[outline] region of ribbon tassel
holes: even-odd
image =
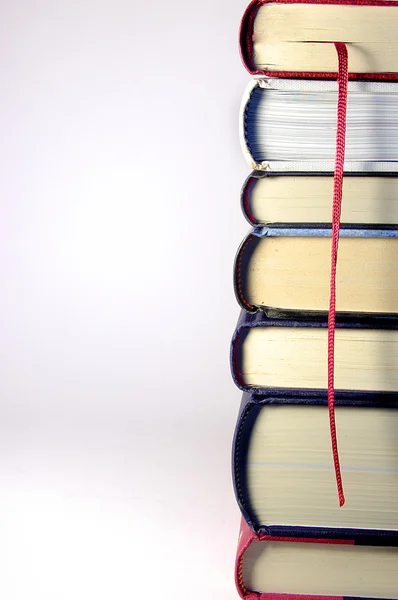
[[[335,415],[334,363],[335,355],[336,294],[336,275],[342,198],[345,151],[348,75],[348,54],[346,45],[341,42],[334,43],[338,56],[338,96],[337,119],[336,152],[335,161],[332,218],[331,272],[330,283],[330,297],[328,319],[328,404],[331,440],[336,480],[340,506],[341,508],[345,502],[337,441]]]

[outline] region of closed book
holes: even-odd
[[[284,316],[292,313],[302,317],[309,314],[327,314],[329,306],[330,284],[330,265],[331,227],[294,225],[290,227],[266,226],[253,229],[242,243],[235,260],[234,276],[236,296],[242,308],[251,311],[262,309],[270,316]],[[384,319],[386,315],[398,315],[398,229],[375,229],[347,226],[340,231],[337,279],[338,293],[336,307],[337,311],[355,319],[362,315],[371,314]]]
[[[244,216],[252,226],[260,226],[274,224],[280,225],[303,224],[330,224],[332,216],[331,203],[333,196],[334,177],[332,172],[288,172],[254,171],[247,177],[241,191],[241,205]],[[346,173],[344,177],[341,219],[342,225],[355,225],[360,226],[377,225],[394,226],[398,225],[398,173]]]
[[[398,394],[376,394],[353,392],[336,392],[335,406],[341,468],[347,503],[340,509],[335,493],[335,478],[333,458],[330,447],[330,441],[327,394],[314,391],[290,390],[274,390],[264,394],[244,394],[234,436],[232,456],[232,469],[235,494],[243,516],[254,532],[276,536],[374,539],[372,543],[387,543],[393,540],[398,541],[398,446],[396,442],[398,431]]]
[[[393,545],[371,545],[364,540],[348,539],[309,539],[304,537],[299,539],[254,534],[242,519],[237,549],[235,569],[235,581],[240,597],[254,600],[396,600],[398,596],[398,548]]]
[[[249,313],[242,311],[231,344],[231,369],[234,380],[240,389],[256,391],[280,389],[304,389],[327,390],[328,361],[327,320],[295,320],[283,318],[277,319],[268,318],[263,312]],[[365,317],[360,320],[347,322],[341,319],[336,321],[335,342],[335,389],[339,391],[356,390],[363,392],[398,392],[398,320],[393,318],[378,321],[376,326],[374,319]]]
[[[338,90],[337,81],[269,78],[256,79],[249,83],[242,99],[240,117],[240,139],[243,152],[251,168],[255,170],[299,172],[333,172],[336,147],[336,117]],[[398,172],[398,82],[375,82],[349,81],[348,86],[347,121],[344,172]]]
[[[243,63],[251,74],[283,77],[336,78],[337,60],[332,42],[344,42],[349,46],[350,56],[350,79],[392,79],[397,77],[398,65],[398,40],[396,34],[398,24],[397,1],[350,0],[253,0],[245,11],[240,28],[240,47]]]

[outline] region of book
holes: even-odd
[[[303,538],[296,540],[290,538],[255,535],[242,520],[238,543],[235,568],[235,581],[240,597],[252,600],[349,600],[370,600],[381,599],[396,600],[398,596],[398,548],[393,545],[386,546],[358,543],[356,539],[344,540],[337,538],[333,540]]]
[[[303,172],[320,171],[333,172],[336,147],[336,113],[338,85],[336,81],[270,78],[253,80],[248,85],[242,99],[240,117],[240,138],[243,152],[252,169],[259,170]],[[398,82],[374,82],[350,81],[348,87],[347,121],[344,172],[398,172]]]
[[[350,78],[382,79],[395,77],[398,70],[398,39],[396,35],[398,24],[397,2],[389,1],[356,0],[352,1],[330,0],[311,1],[305,0],[254,0],[249,5],[242,18],[239,37],[242,61],[248,71],[253,74],[270,75],[281,77],[313,77],[336,78],[337,60],[332,42],[344,42],[349,46],[350,60]]]
[[[331,204],[334,181],[332,172],[326,173],[253,171],[245,181],[241,191],[241,205],[243,213],[250,224],[254,226],[274,224],[280,225],[301,224],[331,224]],[[398,173],[345,173],[343,189],[344,199],[342,206],[341,221],[342,225],[398,225]]]
[[[303,225],[289,228],[275,227],[260,227],[252,230],[242,243],[235,260],[234,275],[236,296],[242,308],[251,311],[261,308],[269,315],[281,316],[290,312],[315,314],[320,312],[327,313],[329,306],[330,282],[330,227],[307,227]],[[356,318],[360,314],[373,313],[377,315],[398,314],[398,229],[359,229],[350,227],[340,230],[337,282],[338,290],[336,310]]]
[[[377,394],[353,392],[338,393],[335,399],[341,466],[347,498],[344,508],[340,509],[335,496],[335,479],[333,459],[330,449],[327,397],[325,393],[277,390],[262,394],[243,394],[233,442],[232,463],[233,480],[236,498],[243,516],[248,524],[255,532],[276,536],[377,539],[379,544],[398,539],[398,447],[397,443],[398,421],[398,394]]]
[[[231,344],[231,369],[234,380],[240,389],[245,390],[260,391],[264,389],[310,389],[327,390],[328,371],[327,350],[327,319],[317,321],[309,319],[301,321],[283,318],[279,319],[267,318],[262,311],[252,314],[242,310]],[[337,321],[335,335],[335,390],[353,390],[375,392],[396,392],[398,388],[398,323],[396,317],[377,322],[377,329],[373,319],[364,318],[353,322]]]

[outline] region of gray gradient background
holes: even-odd
[[[233,564],[239,521],[230,478],[230,447],[240,396],[230,378],[228,359],[229,342],[238,314],[232,287],[233,256],[248,227],[240,213],[239,189],[249,171],[239,150],[237,120],[240,99],[249,77],[240,64],[236,34],[246,0],[155,1],[119,0],[11,0],[0,3],[1,296],[0,370],[0,597],[6,600],[119,600],[145,598],[219,600],[234,599]]]

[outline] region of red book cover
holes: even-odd
[[[351,586],[350,590],[373,590],[373,597],[366,593],[351,595],[324,595],[317,593],[288,593],[256,592],[246,588],[244,572],[248,570],[257,570],[257,581],[258,579],[258,569],[265,569],[265,578],[272,577],[272,566],[259,566],[253,559],[253,555],[248,557],[248,563],[244,566],[245,553],[251,550],[250,546],[254,543],[262,542],[271,544],[275,547],[275,543],[303,545],[303,549],[313,544],[338,547],[347,546],[353,549],[342,552],[347,561],[354,551],[361,562],[364,558],[361,548],[362,543],[357,540],[313,538],[279,537],[262,534],[258,535],[253,532],[242,517],[236,559],[235,576],[236,586],[241,598],[247,600],[375,600],[375,595],[381,600],[383,593],[379,588],[379,584],[373,583],[373,577],[376,572],[369,568],[369,562],[364,566],[362,575],[358,572],[353,584],[342,584],[339,577],[340,570],[332,555],[335,549],[331,548],[331,553],[324,553],[319,565],[313,565],[313,569],[321,568],[321,572],[325,573],[325,566],[329,568],[328,573],[330,590],[330,581],[334,581],[333,588],[344,589],[346,585]],[[396,591],[393,586],[389,570],[394,571],[391,561],[385,573],[390,581],[387,588],[382,584],[383,590],[387,593],[389,600],[398,598]],[[291,572],[293,557],[288,555],[284,570],[284,580],[287,588],[292,587]],[[297,578],[298,585],[303,586],[305,578],[309,576],[307,568],[303,570],[308,574],[292,575]],[[372,545],[368,549],[374,550],[377,554],[379,546]],[[391,548],[392,554],[396,556],[396,548]],[[318,584],[323,587],[318,575]],[[268,563],[269,558],[267,549],[266,554]],[[380,566],[375,565],[376,571]]]
[[[283,70],[264,70],[256,67],[254,56],[253,38],[256,16],[260,8],[266,4],[292,4],[332,5],[347,6],[370,7],[385,7],[392,11],[391,18],[394,17],[398,20],[398,12],[393,10],[398,7],[398,2],[394,0],[252,0],[246,10],[241,21],[239,36],[240,50],[242,61],[247,70],[253,75],[271,76],[276,77],[294,78],[337,79],[337,67],[336,72],[324,71],[303,71],[297,70],[293,71]],[[384,72],[356,72],[353,70],[349,75],[349,79],[372,80],[398,80],[398,73],[390,71]],[[352,40],[348,39],[346,40],[327,40],[331,42],[336,41],[344,41],[349,46]],[[392,32],[397,28],[392,25]],[[398,60],[396,69],[398,72]],[[354,19],[349,22],[355,22]]]
[[[266,535],[257,535],[253,532],[242,517],[241,522],[236,559],[235,570],[235,580],[237,589],[241,598],[248,600],[344,600],[344,598],[339,596],[323,596],[296,594],[263,593],[253,592],[246,589],[243,579],[242,566],[243,560],[245,553],[254,540],[260,541],[279,542],[312,543],[354,545],[354,541],[348,540],[305,538],[278,537]]]

